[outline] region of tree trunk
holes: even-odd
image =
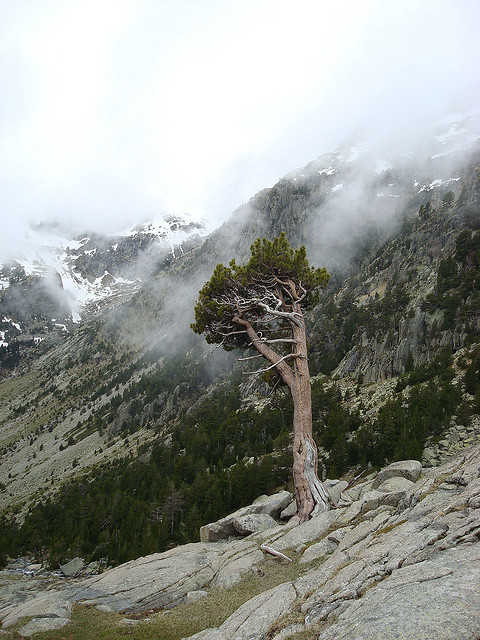
[[[297,356],[294,362],[294,379],[290,387],[293,399],[294,408],[293,425],[293,475],[296,501],[297,505],[297,517],[301,523],[321,512],[329,510],[331,501],[328,493],[318,477],[317,448],[312,433],[312,406],[310,376],[308,365],[305,324],[302,316],[299,325],[293,328],[294,337],[297,342],[296,349]]]
[[[278,373],[291,391],[294,406],[293,429],[294,438],[293,447],[293,474],[297,511],[296,519],[301,523],[322,512],[329,510],[331,502],[330,496],[318,477],[317,448],[312,436],[312,409],[310,376],[308,364],[306,335],[305,324],[300,304],[296,304],[297,312],[294,320],[291,324],[295,346],[294,364],[293,369],[287,364],[281,356],[264,343],[248,321],[236,316],[234,321],[243,326],[252,343],[262,356],[274,365]]]

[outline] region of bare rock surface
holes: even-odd
[[[354,602],[342,613],[331,627],[319,636],[319,640],[422,640],[430,640],[434,638],[445,640],[469,640],[478,637],[480,604],[480,546],[476,544],[450,549],[431,559],[394,570],[389,578]]]
[[[263,514],[250,514],[233,519],[233,524],[237,532],[241,535],[249,535],[249,534],[267,530],[277,526],[277,522],[272,517],[267,514]]]
[[[462,452],[442,465],[421,471],[415,461],[391,465],[360,487],[343,488],[342,495],[348,496],[349,504],[322,514],[298,526],[288,523],[227,541],[194,543],[127,563],[98,575],[80,579],[64,579],[48,587],[35,576],[28,577],[42,586],[38,590],[25,588],[20,592],[11,586],[0,595],[0,618],[7,629],[26,616],[33,618],[20,631],[26,636],[41,629],[53,629],[68,623],[72,602],[90,603],[102,610],[133,612],[169,607],[207,597],[211,587],[232,588],[264,562],[263,544],[292,556],[298,564],[297,578],[268,589],[244,603],[216,629],[205,629],[190,640],[264,640],[268,637],[281,639],[305,629],[321,640],[365,639],[400,640],[476,640],[480,627],[480,445]],[[277,518],[292,498],[286,495],[286,504],[275,506]],[[258,505],[269,501],[262,497]]]
[[[421,473],[422,467],[421,463],[416,460],[405,460],[403,461],[395,462],[389,465],[380,471],[377,476],[373,481],[372,488],[375,489],[388,479],[395,477],[402,477],[414,482],[418,479]]]
[[[244,507],[216,522],[202,526],[200,530],[200,538],[202,542],[215,542],[242,535],[248,535],[254,531],[247,530],[243,533],[240,531],[241,527],[236,527],[235,522],[239,522],[240,520],[256,514],[261,514],[274,518],[279,517],[280,513],[291,503],[293,495],[287,491],[282,491],[271,496],[261,496],[254,501],[251,505]],[[256,531],[261,530],[257,528]]]
[[[60,565],[60,569],[65,576],[69,577],[73,577],[79,574],[85,567],[85,563],[83,559],[76,557],[71,560],[63,565]]]

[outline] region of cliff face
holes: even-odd
[[[364,382],[374,382],[405,374],[407,359],[410,367],[429,362],[442,347],[449,347],[455,352],[475,340],[478,329],[477,261],[478,221],[473,214],[479,210],[479,192],[478,165],[475,160],[464,172],[457,185],[458,197],[430,193],[427,200],[412,214],[407,214],[399,230],[386,242],[374,242],[372,247],[357,258],[355,273],[339,282],[338,287],[326,295],[323,307],[315,314],[316,330],[325,332],[324,345],[319,342],[319,348],[336,352],[333,357],[343,356],[340,362],[335,362],[335,377],[360,376]],[[347,350],[340,342],[348,330],[350,334]]]

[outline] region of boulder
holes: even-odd
[[[86,566],[85,570],[85,574],[88,575],[93,575],[99,573],[101,566],[101,562],[99,561],[93,561]]]
[[[204,590],[196,590],[194,591],[189,591],[186,595],[186,602],[189,603],[197,602],[197,601],[202,599],[208,596],[208,592]]]
[[[382,483],[378,489],[373,489],[367,492],[360,501],[361,505],[360,512],[364,514],[369,511],[374,510],[382,506],[397,506],[402,498],[406,495],[407,491],[414,484],[409,481],[409,487],[401,486],[395,486],[396,483],[392,483],[390,489]],[[380,491],[380,487],[384,487],[384,489]]]
[[[304,552],[300,560],[300,564],[304,564],[324,557],[330,553],[335,550],[338,544],[334,539],[330,539],[330,537],[326,537],[318,543],[312,545],[307,548]]]
[[[393,477],[385,480],[382,484],[378,486],[376,490],[383,493],[399,494],[399,500],[414,486],[414,482],[404,477]]]
[[[233,536],[239,536],[239,530],[234,526],[234,521],[240,518],[254,514],[261,514],[270,516],[272,518],[278,517],[281,512],[289,505],[292,499],[292,494],[287,491],[282,491],[278,493],[270,496],[263,495],[256,499],[251,505],[244,507],[229,515],[213,523],[202,526],[200,530],[200,540],[203,542],[216,542],[221,540],[225,540]],[[247,531],[244,535],[252,534],[252,531]],[[257,529],[258,532],[263,529]]]
[[[250,513],[266,514],[274,518],[278,518],[281,512],[291,503],[293,494],[285,490],[270,496],[261,496],[255,500],[249,508]]]
[[[73,577],[79,575],[84,568],[85,567],[85,563],[83,559],[78,557],[75,557],[64,565],[60,565],[60,569],[66,577]]]
[[[26,637],[39,633],[53,631],[64,627],[70,622],[69,618],[61,617],[43,617],[41,618],[34,618],[31,620],[23,627],[19,631],[19,635]]]
[[[273,527],[277,526],[277,522],[269,515],[262,513],[250,514],[233,518],[233,525],[237,532],[243,535],[247,535],[269,529]]]
[[[296,501],[294,500],[290,502],[290,503],[280,514],[280,519],[283,520],[288,520],[294,516],[297,512],[297,508]]]
[[[339,501],[342,493],[348,486],[348,482],[341,480],[342,481],[337,481],[333,484],[329,484],[328,482],[324,483],[331,498],[334,504],[337,504]]]
[[[355,501],[360,499],[367,491],[371,489],[372,481],[368,480],[363,482],[347,488],[342,491],[341,498],[346,501]]]
[[[232,517],[227,517],[216,522],[207,524],[200,528],[200,538],[201,542],[215,542],[227,539],[231,536],[237,536],[238,534],[234,526]]]
[[[372,489],[378,488],[384,481],[394,477],[403,477],[413,482],[417,481],[421,474],[422,466],[420,462],[416,460],[403,460],[405,461],[394,462],[381,470],[373,481],[372,485]]]

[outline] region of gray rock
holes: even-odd
[[[0,617],[6,630],[24,617],[58,621],[51,624],[67,624],[72,602],[81,602],[109,610],[131,612],[160,607],[170,608],[214,587],[230,588],[256,567],[265,557],[258,545],[264,543],[277,550],[294,549],[310,545],[304,555],[324,552],[332,544],[335,548],[322,557],[317,566],[302,565],[303,572],[294,584],[285,583],[246,602],[217,629],[205,630],[194,636],[197,640],[256,640],[268,634],[282,639],[290,634],[293,614],[296,622],[299,608],[305,618],[306,627],[319,638],[312,625],[322,623],[321,640],[373,639],[397,640],[471,640],[477,637],[480,626],[480,449],[478,445],[450,459],[439,468],[431,468],[414,483],[403,476],[390,476],[348,507],[326,512],[295,528],[291,523],[228,542],[190,544],[133,561],[99,575],[74,581],[58,581],[47,588],[43,579],[32,576],[14,581],[17,591],[10,586],[0,591]],[[400,493],[404,496],[397,505],[391,505]]]
[[[365,494],[361,501],[361,513],[364,514],[369,511],[372,511],[382,506],[397,506],[401,500],[405,497],[408,488],[400,488],[397,490],[388,491],[372,490]]]
[[[338,549],[340,551],[346,551],[366,538],[384,524],[390,517],[390,513],[386,510],[379,510],[380,512],[371,520],[366,520],[362,522],[355,527],[346,532],[339,544]]]
[[[332,486],[327,485],[327,489],[334,503],[337,504],[340,499],[342,493],[348,486],[348,482],[342,480],[337,482]]]
[[[422,468],[421,463],[416,460],[406,460],[404,461],[394,462],[381,470],[373,481],[372,485],[372,489],[378,488],[384,481],[394,477],[402,477],[412,481],[412,482],[416,482],[420,476]]]
[[[211,582],[222,563],[227,561],[223,553],[229,549],[216,548],[210,551],[205,543],[192,543],[174,549],[135,560],[106,571],[100,575],[91,577],[83,582],[83,600],[90,605],[102,604],[111,606],[114,610],[130,612],[168,606],[183,599],[189,591],[201,589]]]
[[[355,485],[347,488],[342,491],[341,497],[345,500],[355,501],[360,499],[367,491],[371,489],[372,483],[372,479]]]
[[[287,491],[282,491],[278,493],[268,496],[262,496],[256,499],[249,508],[249,513],[265,514],[275,518],[279,517],[280,513],[291,503],[293,495]]]
[[[62,628],[71,622],[68,618],[50,617],[42,617],[40,618],[34,618],[31,620],[23,627],[19,631],[20,636],[28,637],[34,634],[50,631]]]
[[[285,640],[296,634],[300,633],[305,630],[305,625],[298,623],[294,623],[294,624],[287,626],[274,636],[272,640]]]
[[[79,575],[85,566],[84,560],[78,557],[71,560],[64,565],[60,565],[60,569],[66,577],[73,577]]]
[[[233,517],[229,516],[214,523],[210,523],[201,527],[200,530],[200,538],[201,542],[215,542],[227,539],[232,536],[237,536],[238,534],[233,524]],[[247,513],[243,509],[240,514],[244,515]]]
[[[215,628],[208,628],[191,636],[187,639],[186,637],[181,640],[229,640],[222,632]]]
[[[269,529],[277,526],[277,522],[270,516],[262,513],[250,514],[243,516],[237,517],[233,519],[233,524],[237,532],[242,535],[247,535]]]
[[[86,566],[85,570],[85,574],[89,575],[93,575],[99,572],[101,565],[100,561],[93,561]]]
[[[338,529],[337,529],[327,536],[329,540],[333,542],[337,545],[341,542],[346,534],[347,533],[353,528],[351,527],[343,527]]]
[[[269,515],[273,518],[278,516],[290,503],[293,495],[287,491],[282,491],[271,496],[261,496],[254,501],[251,505],[240,509],[219,521],[202,526],[200,530],[200,538],[202,542],[215,542],[239,535],[238,531],[234,525],[234,520],[248,515],[257,514]]]
[[[70,618],[72,607],[72,603],[68,598],[68,593],[64,592],[58,592],[53,590],[36,593],[29,599],[22,598],[20,602],[17,602],[17,606],[9,607],[0,610],[0,617],[3,629],[9,628],[19,622],[22,618],[29,617],[41,619],[54,620],[64,619],[68,622]],[[38,622],[39,626],[42,623]]]
[[[322,538],[333,524],[341,515],[344,509],[337,509],[322,513],[310,520],[288,530],[277,539],[275,541],[275,548],[278,550],[291,549],[295,549],[299,547],[303,544],[307,544],[317,539]]]
[[[274,622],[286,614],[296,599],[296,593],[292,583],[285,583],[258,595],[245,603],[236,611],[217,629],[209,629],[191,636],[189,640],[261,640]]]
[[[377,586],[367,591],[363,597],[352,602],[329,628],[318,636],[320,640],[414,640],[471,640],[477,637],[480,624],[480,544],[447,550],[433,559],[398,569]]]
[[[272,624],[288,612],[296,599],[296,592],[292,583],[284,583],[257,596],[246,602],[219,627],[219,631],[229,640],[260,640]]]
[[[329,537],[328,537],[317,543],[312,545],[305,550],[300,560],[300,564],[304,564],[324,557],[336,549],[338,543]]]
[[[189,603],[195,602],[204,598],[208,596],[208,592],[204,590],[198,590],[194,591],[191,591],[186,594],[186,602]]]
[[[296,502],[294,499],[280,514],[280,519],[283,520],[288,520],[295,515],[297,511],[297,507]]]
[[[342,510],[342,512],[337,519],[337,524],[341,527],[349,525],[352,521],[356,521],[360,514],[362,507],[362,500],[357,500]]]
[[[360,512],[363,513],[378,508],[381,504],[385,504],[384,502],[386,494],[385,494],[373,489],[367,492],[366,492],[361,501],[361,505]]]
[[[233,548],[231,554],[226,553],[224,562],[218,568],[214,579],[212,585],[226,589],[230,588],[239,582],[252,568],[263,560],[263,554],[256,545],[252,546],[242,552]]]
[[[401,500],[406,496],[407,492],[415,486],[413,482],[403,477],[392,477],[381,484],[376,490],[380,492],[389,494],[389,498],[387,502],[383,502],[383,504],[394,506],[398,505]]]

